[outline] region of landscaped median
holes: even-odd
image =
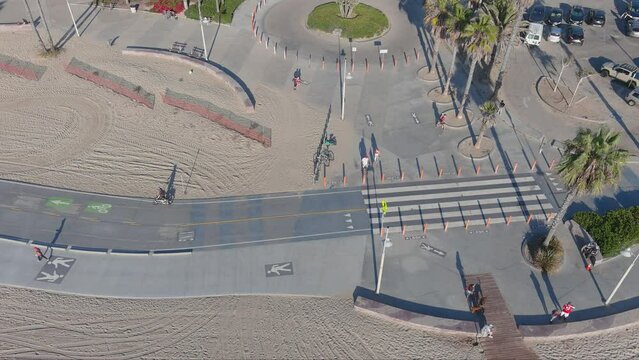
[[[591,235],[595,242],[600,246],[601,252],[604,257],[609,257],[618,255],[621,250],[639,243],[639,206],[631,207],[609,211],[602,216],[593,211],[585,212],[577,212],[572,219],[579,224]]]
[[[145,91],[142,87],[129,82],[121,78],[99,69],[93,67],[83,62],[73,58],[69,64],[64,68],[67,72],[112,90],[152,109],[154,106],[154,102],[155,98],[154,94]]]
[[[330,2],[318,6],[309,14],[307,22],[308,28],[319,30],[324,32],[331,33],[337,28],[342,30],[341,36],[345,38],[362,39],[369,39],[381,36],[386,31],[390,28],[388,19],[383,12],[373,7],[360,3],[354,7],[352,16],[349,18],[341,17],[338,4],[334,2]]]
[[[237,132],[248,138],[258,141],[267,147],[271,147],[271,129],[263,126],[251,120],[239,116],[229,111],[218,107],[212,103],[183,94],[166,89],[166,93],[163,97],[164,103],[178,108],[196,113],[220,125]]]
[[[23,78],[31,80],[39,80],[47,69],[45,66],[40,66],[8,56],[0,54],[0,69]]]

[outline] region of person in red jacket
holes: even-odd
[[[562,306],[562,309],[560,313],[558,310],[554,310],[551,317],[550,321],[552,324],[552,321],[558,317],[560,317],[565,321],[569,316],[574,309],[574,307],[571,303],[570,301]]]

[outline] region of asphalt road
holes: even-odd
[[[7,195],[0,200],[0,222],[3,236],[20,238],[63,246],[134,250],[224,247],[276,242],[295,241],[354,235],[370,228],[360,190],[350,189],[322,192],[285,193],[209,200],[183,201],[177,200],[171,205],[153,205],[152,199],[136,199],[84,193],[4,181],[0,181],[0,192]]]

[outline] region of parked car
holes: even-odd
[[[603,10],[595,9],[591,9],[588,13],[586,20],[586,23],[593,26],[597,26],[601,27],[605,25],[605,13]]]
[[[550,42],[556,43],[560,42],[562,34],[562,30],[560,27],[556,26],[552,26],[547,36],[547,40]]]
[[[600,74],[604,77],[610,76],[624,83],[629,87],[634,88],[639,85],[639,68],[633,65],[627,64],[616,64],[613,62],[607,62],[602,65],[600,72]]]
[[[525,39],[524,37],[524,42],[529,45],[538,46],[541,41],[543,34],[544,25],[539,23],[530,23],[528,29],[527,28]]]
[[[635,38],[639,37],[639,20],[637,19],[628,19],[626,22],[626,35],[631,37],[635,37]]]
[[[623,17],[629,17],[635,19],[639,19],[639,0],[627,0],[626,3],[626,11],[623,15]]]
[[[577,44],[581,46],[583,45],[584,41],[584,34],[583,29],[579,26],[573,25],[569,25],[566,31],[566,42],[569,44]]]
[[[543,5],[539,4],[535,4],[529,9],[528,16],[528,21],[532,23],[542,23],[545,19],[545,8]]]
[[[571,10],[569,14],[569,23],[572,24],[581,25],[583,22],[585,18],[585,12],[582,6],[578,5],[576,5],[571,8]]]
[[[548,25],[552,26],[556,26],[562,23],[564,14],[563,15],[563,11],[559,8],[552,8],[549,13],[547,20]]]
[[[639,101],[639,89],[634,89],[627,95],[625,99],[628,105],[633,106],[635,106]]]

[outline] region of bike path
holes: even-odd
[[[172,205],[154,205],[152,199],[130,198],[86,193],[7,181],[0,181],[0,192],[7,194],[0,201],[0,215],[1,233],[4,237],[25,239],[62,246],[131,250],[146,250],[221,247],[283,241],[297,241],[316,238],[345,236],[368,228],[368,221],[360,191],[351,189],[323,192],[317,191],[223,198],[210,200],[180,201],[179,197]]]

